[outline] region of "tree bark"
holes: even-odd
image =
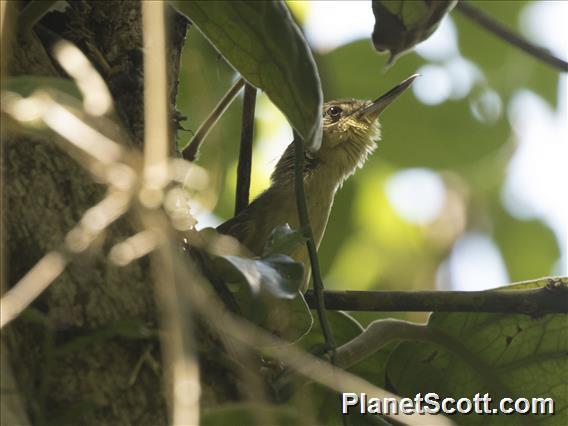
[[[110,245],[133,233],[127,218],[109,229],[102,244],[81,261],[73,262],[66,270],[32,306],[3,330],[2,337],[12,370],[29,419],[35,424],[167,424],[167,410],[162,388],[159,346],[154,330],[158,329],[156,309],[148,262],[143,259],[124,268],[115,267],[105,259]],[[66,234],[76,223],[85,211],[103,197],[103,187],[93,182],[86,172],[52,142],[7,131],[2,140],[2,171],[5,178],[2,244],[5,257],[2,272],[9,289],[47,252],[60,247]],[[95,65],[110,87],[118,114],[135,146],[142,147],[143,137],[142,36],[140,2],[86,2],[70,2],[64,13],[50,13],[39,23],[42,27],[77,45]],[[58,71],[46,52],[47,42],[39,26],[35,32],[14,36],[8,50],[10,54],[6,70],[9,75],[56,75]],[[175,103],[181,54],[188,24],[186,19],[169,9],[168,61],[170,104],[173,135],[176,127]],[[171,148],[175,152],[175,141],[171,140]]]

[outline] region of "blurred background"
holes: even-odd
[[[387,56],[376,53],[370,40],[374,22],[370,1],[344,2],[314,2],[292,1],[287,3],[312,47],[322,81],[325,100],[347,97],[373,99],[413,73],[422,74],[413,87],[382,115],[383,138],[373,157],[339,190],[319,254],[327,289],[455,290],[481,290],[546,275],[567,275],[568,199],[566,195],[568,148],[567,99],[567,77],[497,38],[455,11],[445,18],[433,36],[386,69]],[[217,225],[233,215],[242,101],[241,94],[204,142],[198,162],[210,171],[210,190],[198,196],[191,207],[199,222],[198,228]],[[183,126],[189,130],[178,135],[183,146],[238,76],[193,26],[189,32],[183,63],[178,109],[188,117]],[[475,5],[520,34],[549,49],[564,60],[568,60],[568,2],[476,1]],[[251,195],[256,196],[269,185],[269,175],[286,146],[292,141],[292,132],[284,117],[262,92],[257,99]],[[362,322],[372,316],[357,315]],[[407,315],[403,317],[417,319],[420,315]]]

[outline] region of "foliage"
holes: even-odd
[[[556,75],[505,46],[482,50],[476,44],[479,30],[459,21],[460,48],[481,76],[467,93],[433,106],[424,106],[408,95],[384,116],[384,140],[377,155],[339,193],[320,254],[328,285],[345,288],[403,288],[432,288],[452,248],[465,233],[477,231],[491,236],[499,248],[511,279],[550,275],[560,252],[552,231],[539,220],[520,220],[503,207],[500,196],[514,143],[512,125],[502,110],[480,112],[480,97],[488,93],[495,94],[501,106],[508,103],[520,87],[530,88],[553,104]],[[350,97],[375,98],[370,88],[387,61],[375,54],[368,40],[356,41],[312,58],[311,50],[284,4],[276,2],[172,2],[197,25],[204,37],[193,31],[189,38],[184,78],[196,85],[191,89],[182,86],[181,108],[188,111],[190,127],[195,128],[204,112],[223,91],[223,86],[239,73],[264,92],[303,136],[317,149],[321,130],[321,84],[329,98]],[[455,312],[431,314],[426,324],[413,324],[418,332],[412,335],[399,334],[377,345],[369,356],[345,368],[377,386],[404,396],[430,392],[455,398],[488,392],[493,397],[554,397],[557,416],[537,419],[544,424],[564,424],[568,413],[566,385],[568,329],[565,315],[528,316]],[[288,256],[306,240],[300,232],[286,225],[275,229],[260,258],[208,253],[206,263],[228,287],[246,319],[288,342],[292,347],[323,357],[330,357],[320,322],[315,322],[300,289],[304,268]],[[224,404],[205,410],[202,424],[288,424],[302,421],[340,425],[337,393],[305,380],[288,380],[291,372],[282,364],[275,369],[263,356],[273,400],[282,404]],[[398,55],[431,35],[455,2],[376,2],[372,10],[376,19],[373,41],[376,48]],[[441,175],[445,188],[447,213],[426,224],[409,223],[392,207],[387,194],[388,179],[399,171],[418,166]],[[209,194],[194,197],[227,217],[233,188],[226,184],[228,170],[234,170],[238,121],[234,107],[206,144],[201,162],[213,178]],[[58,348],[59,354],[71,354],[84,347],[118,337],[131,341],[151,339],[158,333],[135,321],[118,322]],[[367,323],[381,324],[379,314],[362,315],[328,311],[328,320],[339,348],[368,332]],[[38,89],[47,88],[63,101],[79,97],[76,87],[64,80],[40,77],[22,77],[5,82],[3,89],[26,96]],[[430,62],[410,52],[384,75],[384,87],[399,81]],[[520,417],[462,416],[459,424],[522,424]],[[487,6],[511,26],[522,5],[516,2],[513,6]],[[545,286],[547,279],[508,287],[517,289]],[[509,80],[500,73],[523,65],[524,71]],[[367,424],[371,420],[352,415],[352,424]],[[210,79],[206,85],[199,85],[199,78]],[[418,319],[403,313],[400,318]]]
[[[411,3],[386,1],[377,0],[372,2],[372,7],[375,18],[375,25],[372,37],[375,47],[379,52],[388,51],[391,56],[389,62],[393,62],[394,58],[428,38],[438,27],[441,20],[455,5],[458,1],[419,1]]]
[[[190,18],[231,64],[252,84],[265,91],[274,103],[285,112],[291,123],[310,144],[312,149],[318,149],[321,139],[321,111],[322,98],[318,75],[310,51],[284,5],[277,2],[266,2],[255,4],[244,1],[222,1],[205,4],[197,1],[191,2],[173,2],[178,8]],[[255,22],[262,22],[261,26],[254,25]]]
[[[410,341],[400,344],[390,355],[386,369],[390,385],[399,395],[412,396],[418,393],[434,392],[443,397],[471,397],[477,393],[481,395],[488,393],[493,399],[491,407],[496,409],[496,400],[500,398],[517,398],[548,397],[554,400],[554,416],[542,416],[531,420],[531,424],[565,424],[568,420],[567,400],[568,358],[568,329],[565,314],[551,315],[533,318],[522,315],[455,313],[433,313],[428,322],[428,327],[439,340],[435,342]],[[461,415],[455,419],[458,424],[504,424],[503,416],[481,416]],[[538,287],[544,283],[534,282],[510,286],[506,289],[522,289]],[[513,414],[506,418],[507,424],[523,423],[525,415]]]
[[[552,103],[556,75],[532,59],[503,45],[490,49],[479,49],[477,42],[480,30],[458,18],[461,53],[473,64],[480,76],[467,93],[433,106],[425,106],[411,96],[402,97],[384,117],[384,140],[377,155],[339,191],[320,255],[327,276],[326,283],[346,288],[370,288],[379,280],[385,288],[400,286],[430,288],[434,286],[435,271],[445,260],[454,243],[467,230],[493,234],[512,278],[518,279],[549,274],[560,252],[551,230],[540,222],[516,219],[501,206],[500,195],[510,154],[512,127],[502,110],[487,118],[475,113],[483,93],[496,93],[501,104],[509,102],[515,89],[529,87]],[[452,349],[435,343],[392,341],[371,357],[349,369],[379,386],[391,386],[394,391],[408,396],[438,382],[440,395],[468,395],[474,390],[475,376],[480,380],[487,376],[460,366]],[[479,340],[503,343],[509,351],[522,346],[524,351],[513,355],[520,366],[540,338],[555,339],[545,326],[551,321],[558,324],[560,334],[565,317],[557,315],[534,319],[518,316],[455,313],[433,315],[427,326],[464,344],[471,357],[498,357],[501,346],[486,347]],[[428,168],[443,174],[447,190],[456,195],[465,214],[457,230],[441,240],[437,234],[449,217],[427,225],[411,224],[400,218],[386,197],[385,188],[388,178],[398,171],[415,167]],[[386,63],[385,58],[376,55],[368,41],[362,39],[315,56],[326,97],[331,99],[344,97],[373,98],[378,94],[374,82]],[[373,36],[374,44],[395,54],[409,49],[432,33],[451,5],[420,2],[406,3],[403,10],[394,10],[396,2],[374,2],[373,9],[377,22]],[[226,120],[203,151],[202,164],[218,172],[219,191],[217,213],[228,217],[232,200],[232,185],[223,186],[221,182],[233,182],[224,173],[234,169],[235,154],[222,153],[230,135],[238,134],[235,111],[231,122]],[[188,56],[202,64],[185,76],[189,80],[201,78],[199,68],[217,69],[217,77],[208,83],[213,91],[233,78],[233,71],[211,54],[195,31],[188,47]],[[329,312],[329,320],[338,345],[345,344],[365,329],[356,318],[365,323],[381,315],[349,315]],[[210,22],[218,19],[219,9],[209,12],[202,8],[194,22],[231,65],[246,77],[249,68],[233,61],[233,50],[210,29]],[[295,406],[308,399],[323,411],[337,402],[337,395],[310,383],[299,390],[287,387],[284,392]],[[431,62],[410,51],[382,76],[381,88],[389,87]],[[317,320],[309,332],[296,343],[301,348],[321,354],[323,337]],[[513,26],[523,4],[518,2],[509,6],[502,4],[488,7],[495,17]],[[526,73],[515,73],[515,83],[493,72],[498,68],[488,62],[501,62],[501,68],[531,62]],[[533,391],[511,377],[506,386],[516,395],[539,392],[544,381],[533,381]],[[455,328],[461,323],[470,325],[482,323],[484,327],[467,341],[462,341],[463,333]],[[335,413],[323,412],[311,419],[331,425],[340,421]],[[189,100],[181,100],[190,113],[189,122],[198,122],[198,105],[191,105]],[[350,282],[362,265],[368,272],[364,282]],[[249,28],[236,25],[230,29],[247,41]],[[445,365],[425,372],[424,360],[431,364],[444,359]],[[529,325],[534,334],[518,333],[509,340],[507,330],[525,330]],[[395,32],[389,25],[380,25],[381,19],[402,22]],[[545,362],[535,360],[534,368],[547,369]],[[504,393],[502,388],[489,390],[495,398]],[[295,124],[289,110],[281,107],[282,112]],[[282,48],[290,49],[290,41],[283,37]],[[418,8],[428,9],[429,16],[421,17]],[[381,45],[381,34],[394,37]],[[540,69],[547,78],[536,79],[536,70]],[[272,98],[271,88],[259,86]],[[282,87],[278,89],[293,90],[297,85]],[[286,242],[280,252],[290,252]],[[472,376],[459,382],[466,372]],[[478,418],[470,415],[469,420],[475,423]],[[279,249],[272,249],[265,254],[277,253]],[[530,374],[522,367],[519,374]],[[255,56],[259,62],[264,53]],[[558,392],[555,397],[564,404]],[[558,372],[558,363],[551,369]],[[300,38],[293,43],[305,43]]]

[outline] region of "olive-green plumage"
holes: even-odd
[[[304,170],[304,183],[307,205],[315,243],[319,247],[328,221],[335,194],[345,180],[364,164],[367,158],[375,149],[380,136],[378,117],[382,110],[410,85],[416,76],[412,76],[383,96],[374,101],[363,101],[350,99],[333,101],[325,103],[323,109],[323,135],[320,150],[307,155]],[[272,175],[270,187],[257,198],[243,211],[217,228],[219,232],[235,237],[255,255],[259,256],[274,227],[288,223],[292,228],[299,229],[299,224],[294,187],[294,144],[291,143],[278,162]],[[305,265],[305,278],[302,290],[306,290],[309,277],[309,262],[306,248],[302,245],[291,256]]]

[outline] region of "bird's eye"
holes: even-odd
[[[340,117],[340,116],[343,111],[340,107],[335,106],[331,106],[327,111],[327,114],[332,118],[336,119]]]

